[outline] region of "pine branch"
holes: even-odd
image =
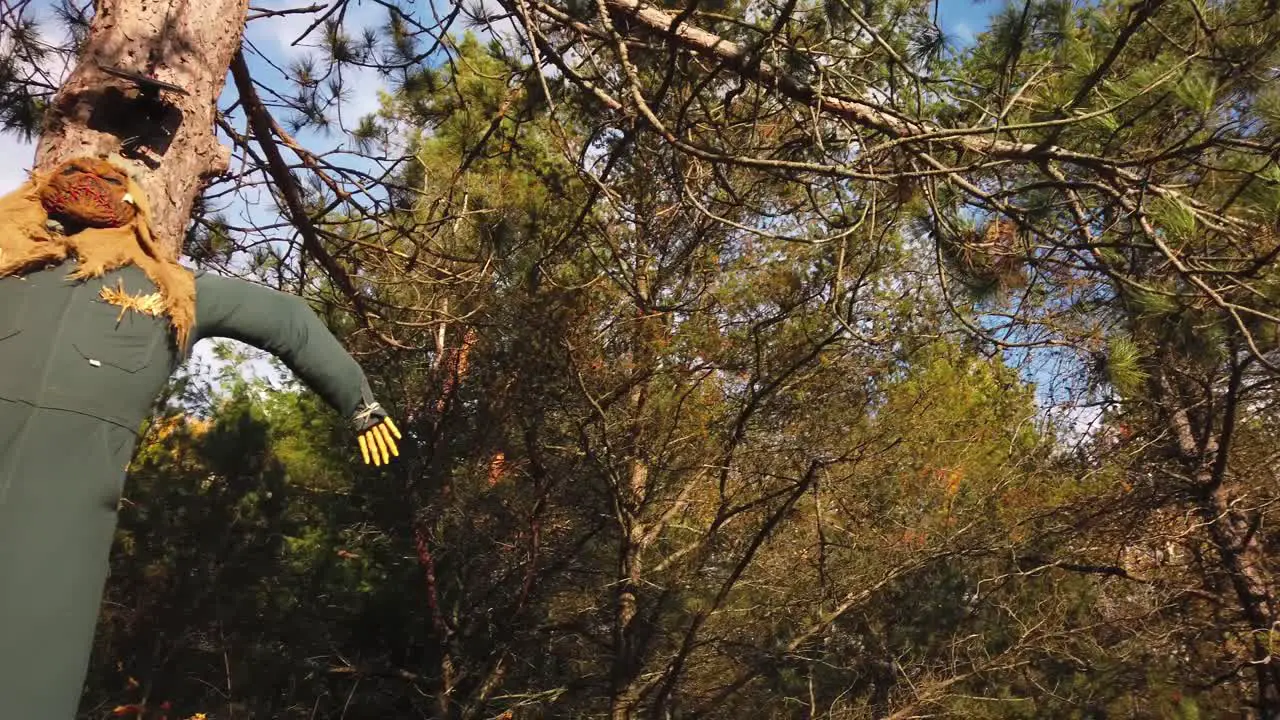
[[[303,239],[304,249],[320,264],[343,295],[351,302],[357,317],[363,326],[376,334],[379,339],[394,347],[404,348],[399,342],[374,328],[372,320],[375,316],[356,289],[349,275],[324,248],[314,224],[306,209],[299,186],[283,157],[271,131],[274,122],[256,91],[242,52],[237,52],[231,64],[232,75],[254,135],[267,160],[267,171],[275,182],[285,201],[289,217]]]
[[[950,129],[911,119],[898,112],[864,100],[825,93],[753,55],[749,49],[686,22],[677,23],[678,17],[639,0],[602,0],[609,10],[627,18],[631,24],[655,35],[666,37],[690,52],[716,60],[748,80],[816,110],[888,136],[897,144],[941,146],[991,159],[1032,163],[1041,166],[1057,162],[1089,169],[1109,183],[1128,185],[1167,199],[1175,199],[1203,213],[1212,212],[1202,203],[1187,197],[1177,190],[1155,184],[1124,167],[1122,162],[1057,146],[996,139],[990,136],[1009,129],[975,127]],[[620,109],[622,104],[584,78],[569,70],[566,76],[613,109]],[[564,24],[571,16],[542,2],[531,2],[533,8],[553,21]],[[970,191],[977,190],[925,152],[924,157],[940,172],[950,175]],[[608,33],[574,22],[572,28],[597,39],[613,41]],[[643,120],[663,132],[648,106],[642,103],[640,107]],[[1074,118],[1037,123],[1035,127],[1049,127],[1074,123]],[[686,143],[678,142],[681,149],[705,155]],[[567,64],[548,57],[564,72]]]

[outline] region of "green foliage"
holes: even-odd
[[[1142,367],[1142,357],[1140,349],[1132,339],[1116,335],[1108,341],[1108,349],[1105,361],[1106,375],[1108,381],[1122,396],[1127,397],[1139,394],[1146,380],[1146,374]]]
[[[1244,189],[1244,198],[1259,214],[1259,219],[1265,223],[1275,223],[1280,221],[1280,167],[1270,165],[1257,173],[1256,178],[1252,179]]]
[[[1196,217],[1192,210],[1184,204],[1176,200],[1169,200],[1162,198],[1154,202],[1151,213],[1157,224],[1175,239],[1181,241],[1190,241],[1195,237],[1196,227]]]
[[[172,391],[204,418],[158,417],[133,465],[87,704],[104,707],[134,699],[115,666],[179,710],[242,717],[760,717],[1187,718],[1245,708],[1254,690],[1233,670],[1251,664],[1239,562],[1216,555],[1226,539],[1273,548],[1274,380],[1245,348],[1233,310],[1261,341],[1275,342],[1274,220],[1279,203],[1271,96],[1277,19],[1257,4],[1011,2],[971,50],[948,54],[927,1],[893,2],[703,3],[684,19],[857,109],[832,120],[782,91],[739,81],[740,66],[678,52],[620,12],[611,14],[633,66],[620,67],[609,35],[538,17],[547,40],[592,86],[558,72],[540,78],[518,45],[461,33],[440,39],[447,61],[426,58],[410,17],[391,12],[379,43],[333,20],[319,25],[320,55],[293,63],[301,124],[323,123],[338,69],[394,58],[379,113],[360,120],[353,139],[367,151],[407,147],[383,206],[331,211],[323,182],[306,187],[307,207],[335,223],[322,240],[379,314],[372,330],[360,326],[324,278],[296,282],[357,354],[408,436],[402,460],[380,471],[356,466],[348,428],[312,395],[227,376],[210,392],[192,381]],[[229,223],[210,219],[191,234],[200,259],[225,260]],[[262,250],[254,262],[294,282],[291,256]],[[562,10],[597,31],[598,7],[576,0]],[[1209,439],[1231,444],[1219,487],[1203,481],[1220,466]],[[637,115],[638,95],[672,134],[662,137]],[[901,122],[943,126],[914,143]],[[614,94],[623,107],[605,112],[591,89]],[[884,109],[894,128],[858,119]]]
[[[1173,314],[1180,308],[1179,299],[1172,287],[1157,285],[1150,288],[1139,287],[1130,290],[1130,295],[1137,311],[1140,316],[1147,316],[1159,319]]]
[[[1206,115],[1214,108],[1219,90],[1216,77],[1211,74],[1209,70],[1198,65],[1193,65],[1182,77],[1175,86],[1175,95],[1184,105],[1202,115]]]

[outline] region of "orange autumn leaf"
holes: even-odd
[[[919,549],[924,547],[927,543],[928,539],[926,533],[912,529],[908,529],[903,532],[900,540],[900,544],[912,549]]]
[[[502,478],[505,473],[505,453],[501,451],[497,451],[489,463],[488,474],[488,485],[491,487],[497,484]]]
[[[962,472],[958,470],[950,470],[947,475],[946,482],[946,494],[950,497],[954,497],[958,492],[964,476]]]

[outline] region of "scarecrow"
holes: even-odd
[[[170,376],[200,338],[233,338],[274,354],[339,412],[351,419],[365,463],[384,464],[397,454],[398,429],[372,396],[362,370],[300,299],[243,281],[189,271],[157,250],[144,196],[128,174],[106,160],[79,157],[0,198],[0,705],[3,716],[31,720],[70,720],[75,716],[91,650],[123,483],[140,426]]]

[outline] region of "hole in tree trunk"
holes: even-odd
[[[153,168],[158,166],[159,160],[168,150],[182,122],[182,112],[175,106],[154,95],[133,89],[125,90],[115,87],[108,88],[86,91],[79,100],[93,107],[88,123],[89,129],[117,136],[121,142],[120,154],[126,158],[138,160]]]

